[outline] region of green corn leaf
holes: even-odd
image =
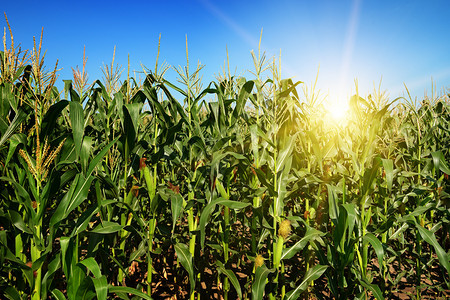
[[[69,88],[70,96],[71,103],[72,102],[80,103],[81,105],[80,99],[81,101],[80,96],[73,88],[71,84],[70,86],[70,90]]]
[[[434,234],[430,231],[424,228],[418,224],[416,222],[416,226],[422,238],[429,244],[434,248],[437,255],[440,263],[443,268],[445,268],[448,273],[450,273],[450,265],[449,256],[446,252],[441,246],[438,242]]]
[[[280,150],[279,155],[277,160],[276,173],[277,173],[284,168],[287,164],[288,158],[292,158],[292,153],[294,145],[296,140],[297,134],[293,135],[295,136],[291,136],[287,137],[287,141],[283,148]],[[290,165],[288,169],[289,171],[290,169]]]
[[[353,234],[353,230],[356,223],[357,209],[355,205],[356,204],[350,203],[344,203],[346,204],[342,204],[341,207],[346,210],[347,216],[348,236],[351,237]]]
[[[319,166],[321,174],[322,172],[323,174],[323,162],[322,164],[323,159],[323,155],[322,150],[320,147],[320,143],[317,139],[316,137],[316,133],[312,131],[308,131],[307,134],[310,140],[311,140],[311,144],[314,155],[313,156]]]
[[[442,151],[431,152],[432,155],[434,166],[436,170],[439,170],[447,174],[448,175],[450,175],[450,169],[447,165],[444,155],[442,152]]]
[[[337,220],[335,229],[333,232],[333,242],[338,248],[339,252],[344,253],[345,253],[345,242],[347,238],[346,232],[349,224],[346,212],[342,205],[340,206],[339,207],[339,214]]]
[[[8,212],[10,216],[11,221],[15,227],[24,232],[29,234],[33,234],[33,233],[23,220],[21,215],[17,212],[13,210],[9,210]]]
[[[109,285],[108,288],[108,293],[122,293],[135,295],[144,299],[146,299],[151,300],[152,298],[148,295],[136,289],[128,287],[122,286],[115,286]]]
[[[198,135],[194,136],[190,139],[189,138],[188,145],[191,146],[197,146],[205,155],[207,152],[205,142],[203,137],[201,136],[196,136]]]
[[[62,256],[58,255],[48,264],[48,268],[42,280],[42,290],[44,294],[45,295],[41,298],[47,298],[48,288],[51,284],[56,271],[58,271],[61,267],[61,257]]]
[[[64,98],[68,99],[69,93],[72,88],[72,80],[63,80],[64,84]]]
[[[114,104],[110,106],[111,112],[110,110],[111,116],[114,116],[114,113],[116,114],[115,116],[118,117],[119,120],[124,120],[123,109],[124,99],[124,95],[122,91],[117,91],[119,92],[114,93],[113,98],[113,102]]]
[[[262,138],[263,141],[267,143],[272,147],[275,148],[275,144],[273,142],[264,132],[257,124],[254,124],[250,126],[249,130],[251,134],[255,136],[256,142],[258,137]]]
[[[46,260],[49,253],[47,252],[43,252],[39,258],[33,262],[32,266],[32,270],[35,271],[42,267],[42,266]]]
[[[214,153],[213,156],[212,160],[210,164],[211,168],[211,173],[210,175],[213,180],[214,176],[214,172],[215,172],[218,165],[223,159],[229,155],[232,156],[238,160],[243,160],[248,163],[248,161],[246,157],[240,154],[232,152],[226,152],[224,153]]]
[[[94,299],[96,295],[92,288],[93,285],[92,278],[90,277],[83,276],[82,280],[81,280],[77,290],[76,291],[75,296],[72,296],[72,299],[68,297],[70,300],[74,299],[74,300],[79,299],[83,299],[90,300]]]
[[[384,300],[385,298],[383,295],[383,294],[378,286],[374,284],[370,284],[366,282],[365,281],[360,279],[359,281],[362,286],[367,289],[370,290],[377,300]]]
[[[31,198],[29,194],[22,185],[21,185],[14,180],[11,179],[7,177],[0,177],[1,182],[2,181],[6,181],[10,182],[20,197],[17,198],[18,202],[23,205],[26,209],[28,215],[33,219],[35,219],[36,215],[35,211],[32,207],[32,202]]]
[[[226,199],[229,199],[229,197],[223,185],[219,179],[217,177],[215,183],[216,188],[219,192],[222,197]]]
[[[163,80],[163,83],[171,88],[175,90],[181,94],[185,97],[187,97],[187,96],[186,92],[170,82],[166,80]]]
[[[92,206],[87,210],[83,212],[83,214],[79,217],[75,226],[73,229],[71,236],[72,237],[82,232],[86,229],[90,222],[93,215],[97,213],[99,211],[99,207]]]
[[[0,147],[13,135],[22,122],[23,122],[27,119],[27,115],[21,108],[18,113],[17,113],[5,132],[4,133],[0,140]]]
[[[18,291],[13,286],[9,286],[5,288],[2,294],[4,294],[5,297],[11,300],[22,300],[22,299]]]
[[[177,124],[176,124],[167,129],[167,133],[165,136],[165,144],[170,145],[172,145],[174,142],[177,135],[181,132],[183,124],[185,123],[185,120],[181,119],[180,120]]]
[[[151,169],[147,166],[145,166],[143,170],[143,173],[144,177],[147,187],[148,194],[150,199],[151,207],[153,207],[154,203],[153,199],[155,198],[156,192],[156,178],[153,177],[153,174]]]
[[[327,184],[328,197],[329,205],[329,216],[331,220],[335,223],[335,226],[337,224],[337,220],[339,215],[339,205],[336,192],[335,187],[331,186],[332,185]]]
[[[136,138],[138,132],[139,120],[139,115],[142,107],[142,103],[135,103],[131,104],[127,104],[123,105],[123,116],[124,114],[123,126],[125,135],[124,135],[126,143],[128,147],[127,153],[131,153],[131,151],[134,147]]]
[[[92,137],[88,136],[85,136],[82,142],[82,146],[80,150],[80,163],[82,167],[83,173],[84,174],[86,174],[88,166],[88,161],[90,157],[91,152],[93,148],[95,141]]]
[[[229,200],[228,200],[224,198],[217,198],[209,203],[202,211],[200,218],[199,224],[201,243],[201,247],[203,250],[204,245],[206,225],[208,223],[210,215],[215,209],[216,205],[223,205],[231,209],[234,209],[239,210],[251,205],[250,203],[245,203],[237,201]]]
[[[95,289],[97,297],[98,300],[105,300],[107,299],[108,289],[108,284],[107,279],[105,275],[102,276],[97,278],[91,278],[91,279],[94,284]]]
[[[392,191],[393,181],[394,174],[393,173],[393,161],[390,159],[382,159],[382,161],[385,172],[387,186],[389,191]]]
[[[285,79],[281,80],[282,91],[280,92],[279,97],[289,97],[291,93],[292,93],[295,98],[298,99],[299,99],[298,92],[297,94],[296,86],[303,83],[302,81],[293,82],[292,79],[288,78],[290,79]]]
[[[281,260],[285,259],[289,259],[293,257],[295,254],[304,249],[304,248],[309,242],[321,239],[321,236],[323,236],[326,234],[314,228],[310,227],[308,227],[306,232],[304,236],[297,242],[292,246],[284,249],[281,256]]]
[[[181,264],[189,274],[190,290],[190,294],[194,293],[195,287],[195,278],[194,273],[193,258],[190,252],[189,251],[189,247],[186,245],[181,243],[177,243],[174,247],[178,258]]]
[[[238,210],[240,210],[247,207],[251,205],[251,203],[246,203],[238,201],[229,200],[221,198],[219,198],[220,200],[215,203],[218,204],[223,205],[231,209]]]
[[[257,128],[258,128],[256,124],[255,124],[251,126],[250,126],[249,130],[251,135],[250,134],[251,140],[251,147],[255,163],[258,163],[259,165],[259,139],[257,135]],[[258,167],[258,165],[254,165],[257,167]]]
[[[18,78],[19,80],[19,78],[27,67],[28,66],[20,66],[22,67],[18,68],[13,78],[12,78],[11,82],[15,82]]]
[[[370,233],[366,233],[366,235],[364,235],[363,240],[367,241],[371,244],[374,249],[378,259],[378,262],[380,267],[380,269],[383,264],[384,253],[384,249],[382,244],[379,240],[374,234]]]
[[[143,239],[139,244],[139,245],[136,250],[132,252],[128,261],[131,263],[132,261],[137,260],[142,256],[146,254],[146,240]]]
[[[96,278],[100,278],[102,276],[100,268],[98,264],[93,257],[89,257],[78,263],[81,264],[88,268],[93,274]]]
[[[265,286],[266,286],[266,280],[269,274],[275,272],[275,270],[273,269],[268,269],[264,264],[256,269],[254,280],[252,284],[252,299],[254,300],[258,300],[263,299]]]
[[[86,276],[85,269],[77,265],[75,265],[72,270],[72,274],[68,279],[68,284],[67,295],[70,300],[75,299],[92,299],[95,295],[91,288],[92,286],[92,282],[91,278]]]
[[[58,300],[66,300],[65,296],[64,295],[61,291],[57,289],[53,289],[51,292],[54,297]]]
[[[0,86],[0,99],[3,99],[0,102],[0,133],[4,132],[8,126],[7,121],[10,121],[6,118],[11,110],[15,112],[17,111],[18,100],[12,92],[13,87],[12,82],[6,82],[3,77]],[[6,59],[3,51],[0,51],[0,59],[3,63]]]
[[[183,210],[183,199],[181,195],[179,194],[172,193],[171,198],[171,202],[172,222],[172,235],[175,229],[176,223],[181,214]]]
[[[108,234],[116,232],[123,229],[126,226],[115,223],[116,222],[102,221],[104,222],[96,226],[91,232],[101,234]]]
[[[278,193],[276,192],[272,183],[268,181],[269,177],[268,179],[266,175],[261,169],[255,169],[256,174],[258,178],[258,179],[267,190],[270,196],[273,197],[278,197]]]
[[[292,176],[289,175],[292,163],[292,156],[291,156],[284,161],[284,169],[279,175],[278,179],[277,196],[275,201],[276,205],[276,211],[274,211],[274,216],[279,216],[283,214],[284,207],[286,194],[287,192],[287,188],[289,184],[290,183],[296,180],[296,177]]]
[[[81,103],[77,102],[71,101],[69,105],[70,117],[70,122],[71,120],[73,139],[74,141],[77,158],[80,156],[81,146],[82,148],[82,142],[84,134],[84,112]]]
[[[369,170],[365,170],[363,179],[363,183],[362,194],[363,196],[368,194],[372,189],[372,185],[378,173],[381,163],[381,159],[377,157],[373,161],[372,169],[371,167]]]
[[[41,131],[41,137],[45,137],[50,135],[51,133],[55,128],[56,123],[57,119],[61,116],[62,111],[69,105],[69,101],[65,100],[60,100],[62,101],[57,102],[51,106],[50,107],[47,111],[42,122]]]
[[[327,270],[328,266],[322,265],[317,265],[307,271],[301,283],[293,290],[287,293],[284,299],[289,300],[293,299],[297,299],[301,294],[303,292],[304,292],[312,281],[316,280]]]
[[[205,236],[206,224],[208,223],[210,215],[214,211],[217,204],[217,202],[218,198],[215,202],[214,199],[212,202],[205,206],[205,207],[202,211],[200,218],[199,224],[200,234],[201,247],[203,250],[204,246]],[[218,199],[222,199],[224,198],[220,198]]]
[[[87,198],[91,184],[94,178],[93,176],[89,176],[88,178],[84,178],[80,173],[79,176],[73,181],[76,182],[76,187],[74,191],[73,195],[69,202],[67,207],[65,210],[63,218],[64,219]]]
[[[157,92],[155,88],[156,87],[149,87],[148,85],[144,85],[143,92],[149,101],[150,106],[152,109],[153,115],[159,119],[163,125],[167,128],[171,122],[170,116],[168,115],[167,114],[165,110],[161,105],[158,100]]]
[[[62,237],[60,238],[61,252],[61,258],[64,273],[66,277],[70,277],[72,255],[71,257],[70,242],[71,238],[67,237]]]
[[[100,163],[103,158],[108,152],[113,145],[118,141],[119,137],[118,137],[112,141],[101,150],[94,158],[89,164],[89,167],[87,172],[87,176],[90,176],[93,171]]]
[[[74,179],[69,189],[61,200],[59,204],[51,217],[49,226],[52,227],[56,224],[62,221],[65,217],[66,208],[68,207],[70,202],[78,183],[81,174],[77,174]]]
[[[239,92],[239,95],[236,102],[236,106],[233,115],[236,120],[242,113],[243,108],[245,107],[246,101],[249,97],[250,96],[253,89],[254,83],[253,81],[247,81],[242,87]]]
[[[432,208],[436,206],[436,204],[432,202],[429,202],[424,205],[422,205],[418,207],[412,212],[409,214],[398,219],[398,222],[401,223],[408,221],[412,221],[416,219],[413,218],[420,215],[422,215]]]
[[[24,270],[31,270],[31,268],[18,258],[17,258],[15,254],[11,252],[6,241],[6,232],[4,231],[0,231],[0,244],[5,252],[4,259],[8,260],[14,263],[15,265]]]
[[[147,99],[145,95],[142,91],[137,91],[136,94],[133,95],[131,101],[131,103],[135,104],[139,103],[144,104],[145,100]]]
[[[60,239],[62,263],[64,273],[67,279],[67,295],[69,299],[77,299],[76,297],[77,293],[82,292],[88,287],[81,285],[86,276],[84,270],[78,266],[78,242],[77,238],[61,237]]]
[[[19,145],[26,145],[27,143],[27,139],[25,135],[26,134],[20,133],[16,134],[14,134],[9,138],[10,144],[8,154],[6,159],[4,163],[6,165],[8,165],[9,162],[13,156],[13,155],[17,153],[16,150]]]
[[[243,300],[242,295],[241,287],[237,278],[233,271],[229,269],[226,269],[223,264],[219,261],[216,261],[216,265],[218,268],[219,273],[225,274],[229,279],[235,289],[237,293],[239,298]]]

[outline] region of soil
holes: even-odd
[[[393,280],[400,274],[405,273],[404,276],[400,276],[397,284],[393,285],[387,280],[383,283],[374,278],[373,283],[385,287],[389,299],[397,300],[416,299],[416,294],[419,290],[421,299],[450,299],[450,290],[445,288],[445,283],[442,272],[436,261],[431,267],[431,271],[421,276],[420,288],[417,290],[417,280],[415,274],[407,274],[413,267],[406,265],[401,265],[396,259],[389,267],[389,275]],[[160,253],[153,255],[153,264],[154,270],[152,286],[152,299],[188,299],[190,288],[187,273],[181,265],[177,265],[176,254],[172,245]],[[223,299],[223,285],[218,280],[218,272],[213,264],[214,260],[209,247],[205,246],[205,252],[199,253],[204,259],[201,266],[197,266],[197,270],[201,270],[199,284],[196,288],[202,299]],[[251,287],[249,283],[253,268],[253,263],[244,254],[233,254],[230,259],[228,266],[236,275],[241,285],[244,300],[251,298]],[[308,292],[302,294],[303,299],[333,299],[327,284],[327,277],[323,276],[314,283]],[[146,264],[133,262],[130,275],[125,284],[132,287],[145,286]],[[291,281],[297,281],[301,278],[292,280],[290,278],[296,276],[304,267],[304,260],[298,255],[286,263],[286,277]],[[368,270],[373,270],[375,274],[379,274],[378,262],[375,258],[369,263]],[[228,294],[228,299],[238,299],[237,294],[230,283],[230,290]],[[368,293],[369,299],[375,299],[372,295]],[[292,289],[287,286],[287,290]]]

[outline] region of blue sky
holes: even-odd
[[[414,97],[422,98],[425,93],[431,94],[432,78],[438,92],[447,91],[450,85],[450,1],[379,1],[359,0],[337,1],[236,1],[232,0],[154,1],[62,1],[3,1],[1,8],[7,15],[14,34],[15,43],[20,43],[23,48],[31,48],[34,35],[38,40],[43,26],[44,36],[43,48],[47,50],[45,63],[50,70],[58,58],[61,69],[59,79],[61,85],[63,79],[71,79],[71,67],[81,66],[84,45],[88,56],[87,69],[91,81],[102,77],[101,66],[111,62],[114,46],[116,46],[116,61],[126,69],[129,54],[132,70],[141,71],[141,63],[153,69],[155,64],[159,34],[161,34],[161,47],[160,62],[164,61],[173,66],[185,65],[185,38],[188,37],[190,62],[192,67],[198,61],[205,65],[202,73],[205,84],[214,79],[214,75],[222,70],[228,49],[232,71],[249,79],[253,76],[245,70],[254,70],[250,50],[257,51],[260,33],[263,28],[261,48],[268,57],[279,56],[281,49],[282,77],[292,77],[311,86],[320,65],[318,86],[325,94],[350,94],[355,91],[354,78],[358,80],[360,95],[365,96],[381,83],[381,89],[387,91],[392,99],[405,93],[405,83]],[[171,69],[166,77],[174,82],[178,74]],[[1,28],[7,27],[3,16],[0,21]]]

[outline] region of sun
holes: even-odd
[[[349,102],[346,97],[339,97],[331,98],[331,97],[327,99],[326,104],[326,109],[328,114],[333,122],[333,123],[340,124],[346,123],[348,119],[349,111]]]
[[[336,121],[340,121],[346,118],[348,110],[348,106],[342,103],[332,103],[332,104],[327,107],[329,108],[327,108],[332,118]]]

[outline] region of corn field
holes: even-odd
[[[391,99],[377,90],[365,98],[355,94],[350,100],[350,109],[346,121],[335,121],[330,117],[320,94],[303,83],[281,78],[277,61],[252,52],[255,68],[252,79],[234,76],[228,71],[206,85],[201,80],[201,65],[187,66],[175,69],[179,80],[176,84],[165,80],[167,65],[156,65],[154,69],[146,69],[142,83],[128,75],[123,79],[114,61],[104,68],[104,79],[88,83],[86,69],[74,69],[74,80],[64,80],[64,89],[57,89],[58,66],[47,70],[39,42],[30,52],[15,48],[13,39],[8,47],[4,36],[4,50],[0,52],[0,298],[6,299],[264,299],[395,299],[401,294],[413,299],[444,299],[450,296],[450,167],[450,103],[448,95],[425,98],[417,103],[410,98]]]

